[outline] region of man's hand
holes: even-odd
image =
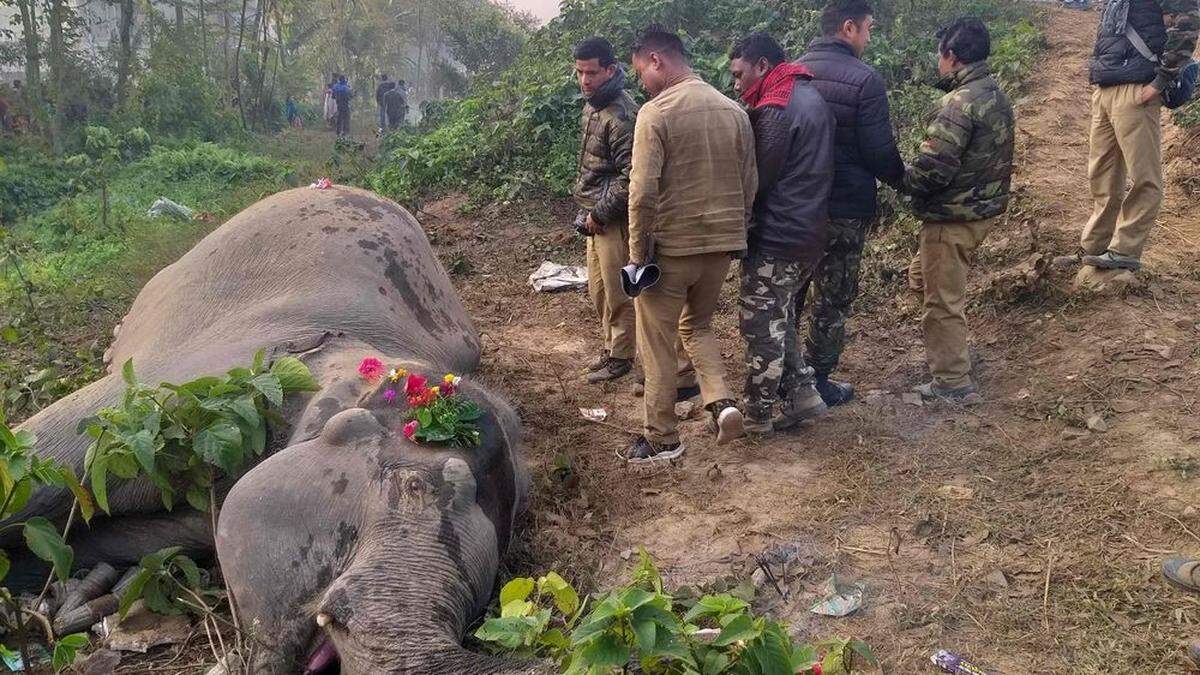
[[[1148,84],[1141,89],[1138,96],[1138,101],[1139,105],[1146,105],[1157,98],[1161,96],[1161,91],[1153,86]]]
[[[603,234],[605,225],[594,219],[593,215],[589,212],[587,215],[585,226],[587,230],[593,234]]]

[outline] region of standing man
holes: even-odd
[[[755,137],[758,186],[750,229],[748,254],[741,264],[740,327],[746,342],[746,431],[755,434],[786,428],[827,411],[827,407],[814,386],[814,376],[797,347],[797,304],[825,250],[828,215],[828,197],[834,178],[835,117],[821,96],[810,83],[811,75],[803,65],[787,63],[786,54],[775,39],[765,33],[751,33],[732,49],[730,66],[735,88],[749,108]],[[773,412],[781,391],[784,395],[781,415],[776,419]]]
[[[396,84],[390,80],[388,74],[383,74],[375,92],[375,99],[377,104],[378,110],[379,123],[378,128],[380,133],[389,128],[388,124],[386,107],[385,102],[385,94],[395,88]]]
[[[866,0],[834,0],[824,8],[821,19],[822,37],[814,41],[800,61],[812,74],[812,86],[820,93],[836,116],[835,173],[829,203],[829,234],[825,252],[813,277],[813,303],[809,334],[806,342],[807,364],[815,369],[817,390],[828,406],[842,405],[853,398],[853,385],[829,379],[836,368],[845,345],[846,323],[858,292],[861,259],[867,233],[877,215],[877,179],[898,188],[904,173],[904,165],[894,140],[884,79],[861,59],[870,40],[873,23],[873,9]],[[797,319],[807,292],[798,295]]]
[[[1200,0],[1109,0],[1102,17],[1090,69],[1090,83],[1097,86],[1092,93],[1092,117],[1088,171],[1093,204],[1092,215],[1084,227],[1080,242],[1082,263],[1103,269],[1140,269],[1142,253],[1163,201],[1163,177],[1161,135],[1162,92],[1177,83],[1182,67],[1190,61],[1200,32]],[[1126,194],[1127,179],[1132,185]]]
[[[981,401],[971,377],[965,313],[967,274],[973,254],[999,215],[1007,210],[1010,192],[1014,138],[1014,117],[1010,102],[989,72],[990,36],[984,23],[975,17],[957,19],[939,33],[938,87],[948,92],[940,101],[941,110],[929,127],[916,159],[904,177],[904,190],[911,195],[915,214],[922,220],[918,256],[910,268],[910,286],[924,293],[923,336],[932,381],[915,389],[925,398],[942,398],[968,404]]]
[[[383,102],[385,113],[386,129],[393,131],[398,129],[406,123],[408,108],[404,81],[400,80],[394,86],[384,93]]]
[[[350,100],[353,94],[345,76],[339,75],[336,83],[332,88],[332,95],[337,107],[336,122],[336,132],[338,137],[347,137],[350,133]]]
[[[592,37],[581,42],[574,51],[575,70],[585,102],[581,123],[581,149],[574,198],[582,210],[583,228],[587,233],[587,258],[589,294],[601,326],[603,352],[588,367],[587,382],[594,383],[617,379],[631,372],[636,347],[636,326],[634,302],[623,292],[620,269],[628,260],[629,247],[628,214],[629,181],[637,105],[624,89],[625,73],[615,58],[612,45],[602,37]]]
[[[743,419],[725,382],[723,358],[710,324],[732,257],[746,251],[746,226],[752,210],[757,184],[753,132],[745,111],[693,73],[679,36],[653,27],[643,33],[633,51],[633,65],[644,88],[652,98],[639,112],[635,127],[629,203],[629,261],[639,266],[655,260],[662,271],[659,282],[636,297],[637,345],[645,370],[644,433],[621,455],[632,463],[668,460],[683,454],[674,407],[677,391],[677,338],[681,340],[697,371],[703,403],[712,416],[718,443],[726,443],[744,435]]]

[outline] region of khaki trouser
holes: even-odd
[[[626,224],[618,226],[608,226],[603,232],[587,238],[588,289],[600,326],[605,351],[613,358],[633,360],[635,354],[635,310],[633,300],[624,293],[621,282],[620,268],[628,262],[628,229]]]
[[[712,253],[683,257],[659,256],[657,261],[662,273],[658,284],[642,293],[635,301],[637,312],[637,340],[646,378],[644,400],[644,435],[654,443],[676,443],[679,439],[674,408],[678,383],[677,376],[683,365],[676,345],[681,342],[695,367],[704,406],[733,397],[724,380],[724,363],[711,323],[731,261],[729,253]]]
[[[1092,97],[1092,119],[1090,135],[1089,178],[1094,210],[1081,235],[1081,247],[1086,254],[1099,255],[1108,250],[1140,258],[1149,233],[1155,222],[1163,199],[1163,176],[1161,138],[1160,98],[1141,106],[1136,100],[1143,85],[1129,84],[1094,89]],[[1126,179],[1132,184],[1126,194]]]
[[[927,362],[935,384],[945,388],[959,388],[971,384],[968,345],[968,328],[965,315],[967,282],[967,275],[974,252],[983,241],[996,218],[981,221],[948,223],[925,223],[921,229],[918,255],[909,266],[909,286],[924,295],[924,310],[922,324]]]

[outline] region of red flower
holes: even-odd
[[[369,381],[374,381],[380,378],[385,373],[384,365],[380,360],[372,357],[367,357],[362,360],[358,367],[358,371],[363,378]]]
[[[419,424],[417,420],[411,420],[403,427],[403,432],[406,438],[411,440],[414,438],[415,434],[419,428]]]
[[[823,665],[819,662],[812,665],[811,670],[812,675],[823,675]]]
[[[410,398],[424,392],[427,384],[427,379],[423,376],[414,373],[407,376],[405,391]]]

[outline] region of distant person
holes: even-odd
[[[742,262],[740,285],[740,328],[746,342],[745,425],[747,433],[764,434],[791,427],[828,409],[814,386],[814,370],[806,365],[796,340],[798,302],[825,250],[828,218],[828,199],[834,176],[834,146],[836,122],[828,106],[810,82],[812,76],[802,64],[788,63],[784,50],[770,34],[759,32],[744,37],[730,52],[730,66],[735,89],[748,107],[755,137],[758,183],[746,257]],[[776,418],[776,403],[781,403],[781,414]]]
[[[350,103],[353,93],[344,75],[340,75],[332,90],[333,97],[337,105],[336,128],[337,137],[346,137],[350,135],[350,113],[351,115]]]
[[[981,400],[971,376],[965,308],[968,270],[976,249],[1009,205],[1014,144],[1014,117],[1011,103],[989,71],[990,34],[979,18],[960,18],[939,32],[938,58],[939,88],[948,92],[940,101],[941,109],[926,131],[926,138],[904,178],[904,189],[912,198],[913,209],[922,222],[918,254],[909,269],[910,287],[924,295],[923,331],[926,355],[933,381],[914,389],[926,399],[941,398],[971,405]]]
[[[0,96],[0,131],[7,132],[11,131],[12,127],[9,102],[2,96]]]
[[[400,80],[385,92],[383,100],[385,116],[386,128],[393,131],[405,125],[408,112],[407,93],[404,81]]]
[[[828,238],[824,254],[813,276],[811,319],[806,344],[806,364],[815,370],[815,386],[828,407],[840,405],[853,399],[853,385],[831,379],[845,347],[846,325],[859,289],[860,268],[865,241],[877,214],[877,179],[898,188],[905,171],[893,134],[884,79],[861,59],[869,43],[874,23],[872,6],[864,0],[833,0],[823,9],[820,24],[822,36],[812,42],[807,53],[798,60],[812,73],[812,86],[820,93],[836,117],[835,172],[829,203]],[[799,318],[808,292],[800,292],[795,316]]]
[[[383,74],[375,91],[375,100],[377,104],[378,110],[379,123],[378,128],[380,133],[389,128],[384,100],[385,95],[396,87],[396,83],[391,81],[388,74]]]
[[[296,103],[292,96],[288,95],[286,99],[285,104],[285,113],[288,124],[294,128],[302,128],[302,120]]]
[[[661,279],[636,297],[637,345],[645,370],[644,434],[621,453],[631,464],[667,460],[683,455],[675,409],[677,390],[677,339],[681,340],[698,373],[704,407],[710,412],[719,443],[726,443],[744,435],[743,418],[725,381],[723,357],[711,323],[732,258],[746,251],[746,227],[752,211],[757,184],[753,131],[746,113],[739,106],[694,74],[678,35],[651,28],[642,34],[633,51],[633,66],[651,99],[640,109],[635,126],[629,200],[629,260],[638,267],[655,260],[661,269]]]
[[[1078,256],[1055,260],[1060,265],[1080,262],[1102,269],[1140,269],[1143,250],[1163,202],[1163,174],[1161,136],[1162,92],[1178,83],[1182,68],[1191,60],[1200,30],[1200,0],[1110,0],[1104,9],[1090,66],[1090,83],[1097,86],[1092,90],[1092,115],[1088,171],[1093,210],[1082,231]]]
[[[327,126],[334,128],[336,127],[337,109],[336,101],[333,95],[333,88],[337,83],[336,73],[329,83],[325,86],[324,93],[323,113]]]
[[[581,144],[578,175],[574,190],[574,200],[581,210],[580,217],[585,238],[589,294],[600,325],[602,350],[598,358],[587,365],[586,381],[593,384],[620,378],[631,372],[636,350],[636,320],[633,300],[627,296],[622,287],[621,270],[628,260],[628,202],[634,128],[637,106],[624,88],[626,77],[608,40],[592,36],[579,43],[573,52],[575,73],[585,101],[581,121]]]

